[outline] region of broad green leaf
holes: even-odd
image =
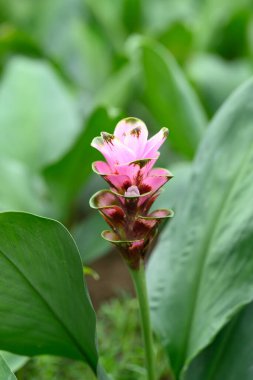
[[[143,9],[146,28],[150,35],[150,32],[157,35],[157,34],[162,32],[172,24],[176,21],[190,22],[196,18],[197,11],[200,7],[195,4],[196,0],[160,0],[154,1],[150,0],[146,0],[144,9]]]
[[[53,0],[46,0],[34,2],[33,0],[13,0],[12,2],[3,4],[0,0],[1,11],[5,13],[5,17],[10,23],[14,23],[21,31],[31,36],[33,41],[38,44],[44,54],[55,62],[60,70],[66,76],[79,87],[83,87],[89,90],[93,90],[101,85],[102,82],[109,74],[111,66],[111,53],[106,44],[106,40],[103,34],[99,29],[96,24],[90,21],[89,13],[84,0]],[[86,100],[85,109],[87,109],[87,98]]]
[[[252,321],[253,309],[253,304],[250,303],[237,315],[231,321],[218,335],[210,346],[194,360],[186,374],[185,380],[225,380],[223,379],[236,380],[240,379],[247,380],[252,380],[253,376],[253,358],[252,354],[253,350],[253,325]]]
[[[90,146],[92,139],[103,131],[112,132],[116,124],[116,120],[119,120],[115,116],[111,116],[107,110],[103,108],[97,108],[92,114],[84,126],[82,131],[71,148],[61,160],[45,168],[44,175],[54,199],[55,203],[59,205],[59,213],[66,213],[66,209],[70,206],[71,202],[84,183],[92,173],[91,165],[93,161],[101,159],[102,157],[97,151]]]
[[[95,103],[101,106],[122,108],[126,106],[130,98],[132,98],[134,89],[134,85],[137,79],[137,74],[136,69],[134,65],[128,63],[119,70],[110,76],[108,80],[102,88],[97,92],[95,99]]]
[[[253,160],[253,82],[249,81],[231,96],[218,113],[209,126],[196,158],[188,188],[187,194],[183,194],[180,206],[173,222],[164,232],[152,258],[149,268],[149,290],[154,328],[161,337],[171,361],[174,370],[177,376],[186,370],[192,359],[211,342],[224,325],[246,304],[253,300],[253,287],[252,282],[253,260],[252,252],[253,246],[252,236],[253,232],[253,212],[252,208],[253,176],[252,166]]]
[[[238,60],[230,62],[225,60],[218,56],[207,54],[200,54],[192,57],[187,66],[188,75],[194,84],[209,114],[212,115],[232,92],[237,87],[252,76],[253,70],[250,61],[245,60]]]
[[[64,85],[47,63],[42,61],[29,59],[22,57],[15,57],[10,60],[6,68],[0,84],[0,129],[1,133],[0,146],[0,157],[13,159],[22,162],[32,169],[36,170],[60,158],[73,143],[80,129],[80,121],[73,98]]]
[[[142,14],[144,6],[143,1],[144,0],[123,0],[122,3],[123,4],[122,11],[122,22],[129,34],[130,33],[136,33],[141,31],[143,20]]]
[[[0,357],[1,355],[11,370],[12,371],[15,373],[17,371],[25,365],[29,359],[28,357],[24,356],[17,355],[9,352],[1,351],[0,352]]]
[[[184,63],[188,57],[188,56],[192,54],[193,44],[193,27],[189,22],[185,22],[177,20],[169,25],[163,32],[159,37],[159,42],[163,44],[173,55],[179,63]]]
[[[227,33],[226,29],[233,19],[234,16],[245,11],[248,15],[250,17],[252,10],[251,0],[232,1],[230,0],[207,0],[203,2],[203,6],[198,8],[200,11],[196,20],[195,31],[195,43],[198,48],[204,50],[216,47],[217,49],[217,44],[222,43],[222,40],[227,37]],[[226,47],[232,47],[233,43],[235,49],[241,49],[241,47],[245,45],[245,42],[242,37],[243,37],[244,28],[238,21],[234,29],[229,31],[230,41],[226,40]]]
[[[42,354],[50,354],[86,361],[96,373],[97,361],[97,354],[95,338],[95,316],[86,287],[84,283],[82,267],[78,250],[70,234],[59,222],[25,213],[8,212],[0,214],[0,265],[1,269],[0,284],[0,348],[4,350],[27,356]]]
[[[8,366],[7,364],[0,353],[0,380],[17,380],[15,376]]]
[[[121,16],[123,11],[123,2],[121,1],[112,2],[111,0],[105,0],[102,2],[98,0],[85,0],[89,8],[97,22],[103,29],[105,35],[109,38],[110,42],[115,49],[121,50],[123,44],[126,37],[126,31],[122,22]]]
[[[55,210],[54,206],[50,200],[49,190],[42,176],[33,171],[26,165],[21,162],[15,160],[3,158],[4,159],[0,159],[0,210],[3,211],[9,210],[22,211],[26,211],[43,214],[44,215],[51,216],[55,215]]]
[[[43,56],[43,52],[41,51],[40,47],[34,40],[32,36],[13,25],[6,23],[0,25],[0,51],[1,61],[7,59],[13,54],[24,54],[31,55],[37,57]],[[0,1],[0,6],[1,12],[3,11],[2,7],[1,0]]]
[[[36,38],[41,44],[46,52],[52,57],[57,60],[76,84],[92,91],[100,86],[109,74],[111,65],[111,55],[110,51],[106,45],[104,36],[95,25],[89,25],[87,16],[87,11],[82,0],[66,0],[63,2],[60,0],[45,0],[34,6],[35,29],[29,31],[34,33]]]
[[[176,150],[186,156],[192,159],[204,132],[206,120],[202,107],[196,95],[179,67],[171,54],[161,45],[152,42],[144,41],[141,48],[142,52],[142,61],[145,85],[144,92],[149,107],[154,116],[159,123],[164,126],[169,127],[171,133],[170,140]]]

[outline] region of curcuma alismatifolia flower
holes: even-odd
[[[168,170],[160,168],[152,168],[160,155],[158,150],[168,135],[168,128],[163,128],[149,140],[147,126],[139,119],[130,117],[122,120],[117,124],[113,135],[102,131],[101,136],[93,139],[91,145],[102,153],[106,161],[97,161],[92,164],[93,171],[103,177],[110,184],[110,189],[97,192],[89,201],[92,208],[98,209],[112,230],[102,231],[102,237],[117,246],[125,259],[132,269],[138,269],[140,261],[145,255],[157,233],[158,226],[162,219],[173,216],[173,211],[164,209],[149,212],[151,207],[161,191],[161,187],[174,176]]]

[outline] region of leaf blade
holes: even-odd
[[[5,380],[17,380],[15,376],[6,363],[1,354],[0,355],[0,379]]]
[[[95,315],[83,280],[82,269],[79,253],[73,240],[65,228],[58,222],[29,214],[9,212],[0,214],[1,231],[0,236],[0,255],[2,274],[0,285],[2,292],[0,319],[1,323],[0,332],[2,349],[25,355],[33,355],[45,353],[69,357],[79,360],[86,360],[96,372],[97,356],[95,337]],[[33,305],[27,310],[27,305]],[[13,316],[13,307],[16,308]]]
[[[145,91],[147,104],[156,119],[160,125],[166,126],[171,130],[170,140],[175,149],[187,157],[192,158],[198,145],[204,131],[206,123],[206,117],[199,101],[196,95],[172,55],[162,46],[157,43],[153,43],[149,41],[143,41],[141,46],[142,56],[142,63],[145,76]]]
[[[188,193],[180,208],[170,231],[165,231],[149,266],[151,303],[155,328],[161,336],[170,356],[177,375],[185,369],[198,352],[202,350],[241,307],[251,301],[253,292],[250,276],[253,264],[250,254],[252,243],[250,239],[253,230],[251,209],[244,206],[250,203],[253,181],[251,167],[253,157],[252,140],[253,136],[252,119],[253,111],[250,101],[253,91],[253,82],[249,81],[231,96],[211,123],[196,158]],[[155,276],[150,272],[159,273],[161,278],[160,283],[155,283]],[[159,326],[159,317],[163,322]]]

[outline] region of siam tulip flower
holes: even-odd
[[[160,193],[162,186],[174,176],[166,169],[153,167],[160,155],[159,149],[168,135],[168,128],[163,128],[149,140],[147,126],[140,120],[132,117],[121,120],[116,126],[114,134],[102,132],[100,136],[93,139],[91,145],[102,153],[106,161],[99,161],[92,163],[93,170],[108,182],[110,189],[100,191],[92,196],[90,203],[91,207],[98,209],[112,230],[103,231],[102,237],[117,246],[131,269],[138,269],[157,232],[157,228],[162,219],[173,216],[173,211],[164,209],[150,212],[150,208]]]

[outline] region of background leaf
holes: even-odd
[[[101,238],[101,232],[108,227],[106,223],[99,213],[94,212],[89,216],[85,218],[83,222],[80,223],[73,227],[72,232],[80,252],[83,263],[88,263],[104,255],[109,252],[113,248]]]
[[[196,95],[184,76],[173,57],[163,46],[156,43],[145,42],[141,48],[142,52],[142,62],[143,66],[145,87],[144,92],[146,95],[147,104],[158,123],[161,125],[169,127],[171,133],[170,140],[176,150],[187,157],[192,158],[204,131],[206,120],[204,112],[200,103]]]
[[[183,198],[172,226],[164,232],[153,256],[149,268],[149,288],[154,328],[162,338],[176,375],[186,369],[193,358],[210,343],[226,323],[245,305],[253,299],[252,273],[253,269],[252,249],[253,213],[250,205],[253,188],[253,174],[252,170],[253,154],[253,109],[251,101],[253,94],[253,82],[250,81],[236,92],[225,104],[210,125],[197,155],[187,193]]]
[[[192,165],[188,162],[180,162],[182,163],[172,164],[168,168],[174,176],[168,183],[164,185],[161,193],[157,199],[151,209],[158,209],[171,208],[174,210],[180,207],[180,203],[183,196],[187,190],[188,185],[190,178]]]
[[[213,115],[229,95],[243,82],[251,77],[253,73],[251,62],[244,59],[231,61],[227,61],[216,55],[206,54],[200,54],[194,56],[188,61],[187,66],[188,75],[194,84],[202,101],[208,111],[209,115]]]
[[[11,370],[12,371],[15,373],[17,371],[25,365],[29,359],[28,357],[24,356],[17,355],[9,352],[1,351],[0,350],[0,354],[3,358]]]
[[[0,214],[0,259],[2,268],[0,282],[0,348],[9,351],[24,355],[52,354],[87,361],[95,373],[97,364],[97,355],[95,339],[95,315],[84,282],[80,257],[76,245],[66,229],[58,222],[29,214],[9,212]]]
[[[253,325],[252,321],[253,305],[251,302],[237,315],[233,319],[218,335],[212,344],[192,362],[186,374],[185,380],[203,380],[224,380],[222,379],[236,380],[240,379],[247,380],[251,380],[253,375],[253,359],[252,355],[253,349]]]
[[[0,180],[2,184],[0,191],[0,209],[4,211],[8,210],[27,211],[53,217],[60,217],[62,213],[52,195],[49,187],[42,175],[42,169],[53,162],[59,160],[73,144],[80,130],[81,121],[74,96],[46,62],[19,57],[11,59],[0,83],[0,130],[1,134],[0,149]]]
[[[79,131],[81,126],[74,98],[47,63],[29,59],[23,57],[19,57],[11,60],[4,74],[0,87],[0,115],[1,137],[0,145],[1,157],[5,157],[15,159],[26,164],[30,168],[36,170],[60,158],[71,145],[74,141]]]
[[[16,378],[14,374],[13,374],[3,358],[1,354],[0,355],[0,379],[5,380],[16,380]]]
[[[92,162],[101,158],[101,156],[95,149],[91,149],[90,143],[95,136],[99,135],[101,131],[105,131],[112,132],[114,128],[116,121],[119,117],[117,111],[112,117],[105,108],[97,108],[90,116],[77,139],[69,151],[57,162],[45,168],[44,175],[53,197],[55,204],[58,204],[60,214],[66,213],[71,205],[71,202],[87,179],[91,176],[92,172],[91,166]]]

